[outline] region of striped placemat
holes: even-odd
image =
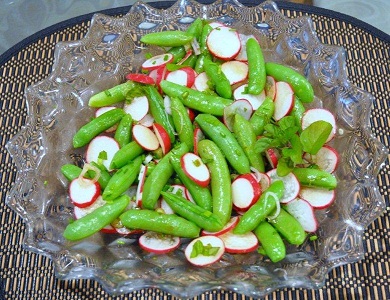
[[[0,106],[1,141],[0,164],[1,190],[0,215],[1,222],[0,233],[0,299],[170,299],[175,298],[160,290],[148,288],[125,295],[114,297],[110,297],[97,282],[90,280],[78,280],[62,281],[55,278],[51,261],[45,257],[22,249],[25,227],[20,217],[5,205],[6,194],[15,180],[16,168],[4,147],[7,141],[19,131],[24,123],[27,115],[24,91],[27,87],[49,76],[53,62],[54,47],[57,42],[82,39],[88,30],[92,15],[86,15],[57,24],[30,37],[15,46],[0,57]],[[346,49],[347,66],[350,82],[371,93],[376,98],[373,104],[371,122],[374,134],[389,148],[390,62],[390,36],[356,19],[330,11],[309,6],[280,2],[278,6],[286,16],[293,18],[305,15],[311,16],[318,37],[323,43],[342,46]],[[364,235],[365,258],[360,262],[342,266],[331,270],[324,287],[317,290],[309,290],[298,288],[289,288],[278,290],[268,295],[266,299],[390,299],[389,230],[390,226],[389,208],[386,212],[369,226]],[[226,291],[212,291],[200,295],[195,299],[249,299],[249,297]],[[381,171],[378,178],[380,191],[389,207],[389,166],[387,165]],[[121,16],[130,10],[129,6],[105,11],[104,14]],[[164,8],[171,6],[173,2],[154,2],[153,7]]]

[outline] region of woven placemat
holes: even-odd
[[[0,113],[1,135],[0,170],[1,184],[0,221],[0,299],[168,299],[175,298],[162,291],[148,288],[118,297],[110,297],[97,282],[90,280],[78,280],[62,281],[55,278],[51,261],[43,256],[25,251],[22,246],[25,231],[25,227],[21,218],[5,205],[6,194],[15,180],[16,168],[4,147],[7,141],[20,130],[25,121],[27,115],[24,91],[27,87],[43,79],[49,75],[53,63],[54,47],[57,42],[82,39],[90,25],[91,13],[50,27],[23,41],[0,56]],[[319,38],[324,43],[342,46],[346,49],[347,65],[349,78],[352,83],[369,92],[376,98],[373,104],[371,122],[374,134],[389,148],[390,59],[390,36],[356,19],[330,11],[309,6],[278,2],[279,7],[285,15],[292,18],[304,15],[310,15]],[[264,299],[390,299],[389,231],[390,223],[389,208],[386,212],[369,226],[364,235],[365,259],[359,262],[335,268],[330,272],[324,287],[317,290],[309,290],[298,288],[288,288],[276,291],[268,295]],[[214,291],[201,294],[195,299],[250,299],[234,292]],[[381,171],[378,178],[380,191],[389,207],[389,168],[387,164]],[[129,12],[130,6],[103,11],[104,14],[119,16]],[[164,8],[170,6],[173,2],[154,2],[153,7]]]

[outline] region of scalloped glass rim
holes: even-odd
[[[121,294],[147,287],[155,287],[180,297],[192,297],[205,291],[215,289],[225,289],[260,298],[278,288],[289,287],[319,288],[323,285],[327,274],[334,267],[360,260],[364,256],[362,242],[364,229],[384,211],[385,204],[380,194],[376,178],[387,156],[387,150],[373,135],[370,128],[370,111],[373,98],[370,94],[352,85],[347,79],[344,52],[343,48],[321,44],[315,33],[309,17],[291,19],[284,17],[273,2],[267,1],[255,7],[247,7],[234,0],[218,1],[207,6],[190,0],[184,0],[163,11],[139,2],[133,5],[129,13],[120,18],[97,14],[93,17],[89,31],[83,40],[57,43],[53,70],[48,78],[29,87],[26,92],[28,115],[25,126],[6,145],[18,169],[17,178],[7,197],[7,204],[23,218],[27,226],[24,244],[26,249],[49,257],[53,260],[56,276],[61,279],[88,278],[97,280],[109,294]],[[66,183],[59,170],[63,163],[81,160],[82,152],[71,150],[71,135],[93,114],[86,104],[91,95],[122,81],[126,73],[139,67],[146,51],[159,52],[157,48],[144,49],[138,41],[143,32],[156,30],[183,29],[196,17],[218,20],[238,28],[259,38],[267,60],[282,62],[295,68],[305,74],[314,86],[317,98],[312,106],[321,106],[337,113],[338,133],[332,144],[341,154],[341,163],[336,173],[340,183],[337,192],[337,199],[330,208],[317,212],[320,225],[317,241],[308,241],[300,247],[289,247],[287,257],[283,262],[275,264],[257,254],[227,255],[219,263],[207,268],[194,268],[185,263],[181,248],[173,254],[161,256],[146,255],[137,247],[135,239],[97,234],[87,240],[76,243],[65,242],[61,234],[73,212],[66,191]]]

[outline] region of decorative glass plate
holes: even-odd
[[[23,219],[27,226],[24,244],[26,249],[49,257],[53,260],[56,276],[61,279],[88,278],[96,280],[111,294],[121,294],[148,287],[155,287],[181,297],[192,297],[210,289],[225,289],[255,297],[261,297],[278,288],[290,287],[318,288],[323,285],[327,274],[332,268],[357,261],[363,257],[362,239],[365,228],[383,212],[385,204],[378,190],[377,175],[387,155],[387,150],[372,134],[370,128],[370,109],[373,97],[349,83],[346,75],[345,54],[342,48],[320,44],[309,17],[289,19],[282,15],[275,3],[267,1],[255,7],[247,7],[233,0],[222,0],[206,6],[191,0],[180,0],[167,10],[160,10],[142,3],[135,4],[125,16],[118,18],[95,13],[88,33],[83,40],[57,43],[53,70],[49,77],[27,89],[28,116],[25,127],[8,142],[7,147],[18,169],[17,177],[6,201]],[[67,242],[62,234],[72,215],[73,209],[67,193],[67,182],[60,172],[60,167],[66,163],[75,163],[83,157],[83,150],[73,150],[71,140],[76,130],[92,116],[93,112],[87,105],[90,96],[123,81],[125,74],[139,69],[146,52],[158,52],[157,48],[144,48],[139,38],[147,32],[186,28],[196,17],[223,22],[259,39],[267,61],[274,61],[289,65],[307,76],[314,87],[316,98],[312,106],[327,108],[336,114],[338,130],[332,146],[339,150],[341,162],[335,174],[338,179],[337,198],[332,206],[316,213],[320,224],[315,242],[308,239],[302,246],[288,246],[287,258],[276,264],[256,252],[239,255],[225,254],[221,261],[209,267],[194,267],[185,261],[183,247],[168,255],[154,255],[144,252],[138,247],[136,239],[117,235],[100,233],[79,242]]]

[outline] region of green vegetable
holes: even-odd
[[[249,94],[253,94],[257,95],[261,93],[264,89],[266,82],[266,73],[264,57],[261,48],[259,44],[255,38],[248,38],[246,45],[246,50],[248,61],[248,84],[247,91]]]

